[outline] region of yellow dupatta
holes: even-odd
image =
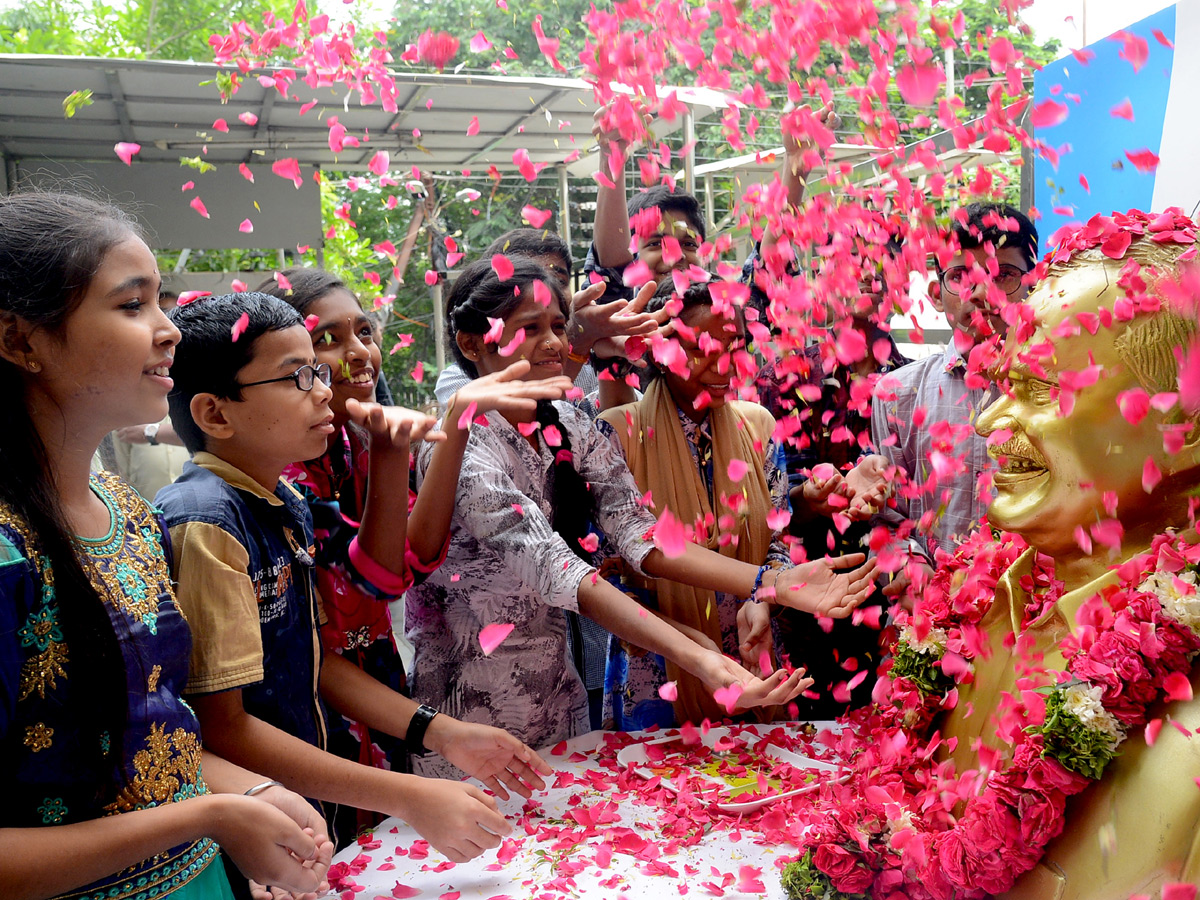
[[[713,508],[679,421],[677,406],[662,378],[652,381],[640,402],[610,409],[600,416],[616,430],[629,467],[640,490],[652,492],[652,508],[657,517],[666,509],[696,532],[695,542],[727,557],[758,566],[764,564],[773,536],[765,517],[774,508],[763,470],[767,445],[776,425],[768,410],[758,405],[734,400],[709,410],[713,458],[713,493],[717,508]],[[661,613],[702,632],[722,646],[714,592],[669,581],[632,577],[656,593]],[[704,718],[719,719],[729,715],[699,680],[667,661],[668,677],[679,685],[675,708],[677,720],[699,722]],[[730,460],[743,460],[748,468],[741,480],[734,483],[727,474]]]

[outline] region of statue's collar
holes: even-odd
[[[1093,580],[1065,594],[1035,620],[1025,626],[1026,630],[1044,630],[1057,618],[1066,629],[1074,630],[1078,611],[1086,601],[1107,587],[1117,584],[1119,579],[1116,569],[1108,569]],[[1023,552],[1000,578],[1000,585],[1008,596],[1012,630],[1014,634],[1021,634],[1023,614],[1029,599],[1026,593],[1020,586],[1021,578],[1031,574],[1037,548],[1030,547]]]

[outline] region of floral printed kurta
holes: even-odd
[[[557,451],[540,439],[537,451],[512,425],[496,413],[488,413],[488,425],[472,429],[458,485],[449,552],[444,564],[423,583],[409,590],[407,601],[408,636],[417,650],[409,685],[415,698],[464,721],[481,722],[504,728],[536,748],[587,730],[587,695],[568,653],[564,610],[578,610],[577,587],[597,570],[574,553],[550,525],[551,468]],[[575,467],[590,484],[597,511],[597,523],[625,559],[638,569],[653,545],[644,537],[656,521],[638,502],[639,495],[626,465],[583,413],[564,402],[554,403],[573,450]],[[484,655],[477,635],[488,624],[513,624],[513,632],[488,656]],[[417,772],[454,774],[452,766],[426,756],[413,764]],[[430,464],[431,446],[425,444],[418,461],[420,477]]]

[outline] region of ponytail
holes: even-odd
[[[582,542],[589,532],[594,518],[594,498],[586,481],[575,468],[574,456],[569,437],[552,402],[547,400],[538,401],[535,417],[541,428],[542,439],[545,440],[546,428],[553,426],[561,435],[561,444],[555,450],[555,461],[552,467],[551,493],[552,527],[564,540],[573,552],[585,561],[591,562],[591,554],[583,548]]]

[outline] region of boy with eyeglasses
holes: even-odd
[[[171,370],[176,385],[169,397],[172,424],[194,456],[179,479],[156,496],[170,531],[178,603],[194,635],[187,695],[202,725],[205,746],[258,771],[323,804],[328,819],[339,804],[403,817],[450,859],[461,863],[498,844],[512,830],[492,799],[474,786],[398,773],[346,760],[326,752],[326,705],[374,729],[397,736],[419,751],[428,745],[505,796],[502,782],[523,795],[544,785],[532,767],[549,774],[549,769],[531,749],[499,729],[460,722],[397,694],[337,654],[323,654],[317,633],[323,617],[314,581],[314,539],[311,515],[301,494],[280,476],[289,463],[320,457],[333,430],[329,365],[317,365],[312,342],[299,313],[285,301],[257,292],[198,300],[170,314],[182,335]],[[408,453],[408,442],[432,427],[430,417],[387,406],[396,452]]]
[[[1038,254],[1038,233],[1030,219],[1011,205],[975,202],[953,213],[950,243],[955,252],[939,274],[939,297],[934,300],[954,332],[945,352],[932,355],[894,371],[873,402],[871,430],[875,447],[896,469],[893,502],[874,520],[887,526],[905,546],[910,562],[883,591],[893,597],[911,596],[910,585],[918,592],[932,574],[936,549],[951,552],[980,521],[991,498],[990,480],[981,476],[990,466],[985,440],[976,434],[973,424],[987,401],[987,383],[968,363],[974,349],[981,356],[985,344],[999,342],[1005,333],[1004,307],[1024,301]]]

